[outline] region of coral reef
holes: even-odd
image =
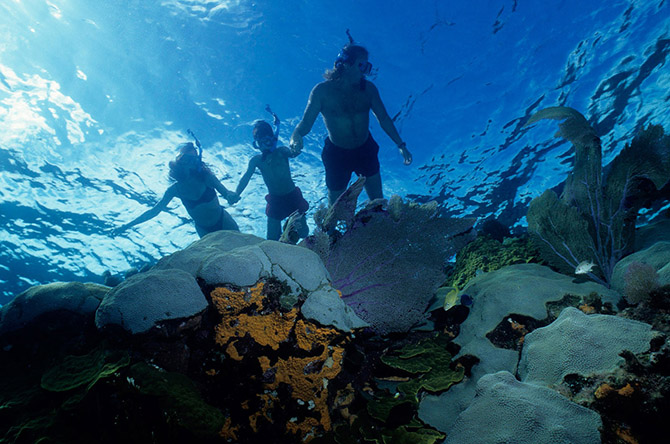
[[[340,371],[347,336],[334,328],[324,327],[300,318],[298,307],[282,308],[272,291],[265,291],[266,285],[262,282],[247,289],[236,290],[224,287],[215,288],[209,295],[221,318],[215,327],[214,341],[223,354],[247,369],[246,377],[258,378],[259,384],[251,386],[257,390],[248,392],[249,398],[242,408],[248,412],[245,421],[231,420],[237,434],[253,435],[261,430],[272,430],[274,435],[284,435],[306,441],[331,429],[331,422],[328,404],[329,395],[328,382],[336,377]],[[223,371],[219,374],[213,369],[209,373],[211,383],[217,384],[216,379],[229,379],[231,374]],[[284,422],[280,421],[287,411],[293,411],[296,417]],[[252,409],[253,404],[259,408]]]
[[[378,333],[405,332],[425,319],[425,312],[438,286],[444,279],[443,267],[448,258],[474,238],[473,219],[451,219],[440,216],[439,208],[433,203],[422,205],[402,202],[401,198],[392,198],[393,212],[386,211],[382,202],[374,203],[357,213],[353,219],[346,222],[347,230],[334,237],[324,263],[333,278],[333,286],[341,292],[343,300]],[[309,242],[309,238],[303,245],[309,248],[324,242]],[[324,226],[320,230],[325,233],[328,227]],[[333,210],[333,214],[339,214],[340,210]]]
[[[574,170],[569,174],[560,198],[549,189],[531,202],[527,217],[529,230],[534,235],[543,256],[550,264],[566,274],[572,273],[581,261],[594,261],[598,269],[588,273],[589,278],[609,286],[615,264],[623,257],[633,251],[635,222],[639,208],[655,198],[670,178],[670,137],[665,136],[661,127],[650,126],[639,134],[613,161],[604,175],[601,163],[601,147],[600,140],[583,116],[575,109],[564,107],[552,107],[540,111],[531,117],[527,125],[542,119],[556,119],[563,120],[556,135],[572,142],[575,149]]]
[[[503,443],[533,444],[538,443],[557,443],[590,444],[600,442],[599,428],[603,425],[597,413],[570,401],[549,388],[520,382],[507,370],[484,375],[477,383],[477,396],[464,412],[458,417],[445,442],[449,444],[468,443],[494,444]]]
[[[648,443],[664,442],[669,432],[667,421],[667,410],[670,406],[670,348],[666,336],[658,335],[651,341],[649,351],[635,354],[629,351],[622,352],[623,362],[615,371],[586,377],[575,375],[567,375],[562,384],[556,388],[564,396],[599,413],[603,421],[602,434],[602,442],[606,444],[633,443]]]
[[[628,266],[624,275],[624,296],[629,303],[636,304],[649,299],[650,293],[660,287],[658,275],[657,271],[652,265],[640,262],[633,262]]]
[[[487,236],[480,236],[457,253],[454,267],[447,281],[447,285],[459,288],[464,288],[468,281],[473,278],[479,273],[494,271],[508,265],[527,263],[543,263],[538,251],[528,237],[508,238],[503,242],[491,238]]]
[[[342,373],[352,372],[345,379],[349,382],[339,390],[334,401],[333,416],[335,420],[333,430],[314,440],[314,444],[357,444],[361,442],[380,443],[420,443],[431,444],[441,442],[446,435],[421,422],[417,417],[418,402],[427,392],[436,393],[446,390],[463,379],[464,369],[459,363],[451,361],[453,345],[447,335],[410,333],[392,347],[378,336],[355,339],[348,347],[349,360]],[[359,352],[366,358],[359,360],[351,358]]]

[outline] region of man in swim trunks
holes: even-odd
[[[331,205],[346,189],[353,171],[366,177],[365,189],[370,200],[383,197],[378,155],[379,147],[369,132],[369,111],[373,112],[381,127],[397,146],[406,166],[412,163],[412,156],[399,134],[381,99],[376,86],[364,77],[370,73],[371,65],[368,61],[368,52],[364,47],[350,43],[343,48],[332,69],[324,74],[325,81],[318,84],[312,89],[303,117],[293,132],[290,145],[294,151],[300,152],[303,147],[303,137],[309,133],[319,113],[323,117],[328,133],[322,153],[322,159],[325,167],[329,201]]]
[[[260,171],[268,190],[266,197],[267,239],[272,240],[279,240],[282,233],[281,222],[295,211],[299,211],[302,215],[297,223],[297,230],[299,238],[305,238],[308,234],[308,228],[305,218],[305,214],[309,207],[308,203],[303,197],[300,189],[295,184],[292,179],[289,163],[289,159],[300,154],[284,146],[277,147],[277,138],[268,122],[260,120],[255,123],[253,130],[254,147],[262,152],[250,159],[247,170],[241,179],[236,190],[237,197],[243,192],[256,169]]]

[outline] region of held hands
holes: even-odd
[[[239,194],[235,192],[231,191],[226,195],[226,197],[225,198],[230,205],[232,205],[238,202],[240,199],[241,198]]]
[[[297,155],[298,154],[302,151],[303,147],[303,137],[298,134],[294,133],[291,137],[289,145],[291,150]]]
[[[406,144],[405,142],[401,142],[401,143],[397,145],[401,155],[403,156],[405,166],[406,165],[410,165],[412,162],[412,156],[408,149],[407,150]]]

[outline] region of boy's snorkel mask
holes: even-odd
[[[270,126],[267,122],[261,120],[257,121],[254,126],[254,137],[253,146],[257,149],[268,152],[272,152],[276,149],[278,142],[279,129],[280,125],[280,120],[276,114],[272,111],[269,105],[266,105],[265,110],[270,113],[273,117],[273,123],[275,127],[274,133]],[[270,134],[272,134],[272,143],[268,145],[270,146],[269,149],[264,149],[260,146],[258,144],[255,136],[257,131],[263,131],[260,129],[265,127],[270,130]]]

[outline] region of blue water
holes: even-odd
[[[282,119],[280,138],[286,142],[303,111],[309,92],[347,41],[345,30],[369,49],[374,69],[372,79],[415,159],[412,167],[404,167],[395,147],[373,120],[371,131],[380,144],[385,195],[398,194],[422,201],[435,199],[453,215],[495,216],[510,226],[522,226],[529,200],[561,182],[571,167],[570,145],[552,138],[556,122],[544,122],[532,128],[522,126],[532,113],[546,106],[565,105],[582,111],[602,137],[605,161],[611,160],[640,127],[653,122],[670,130],[670,70],[666,64],[670,46],[670,2],[665,0],[611,1],[580,0],[510,1],[302,0],[166,0],[154,2],[139,0],[3,0],[0,9],[0,305],[30,286],[60,280],[102,282],[102,272],[118,273],[150,263],[198,239],[194,228],[177,199],[170,206],[170,211],[113,239],[108,230],[133,218],[155,203],[168,185],[167,166],[177,144],[188,139],[186,129],[191,128],[205,145],[204,158],[226,185],[233,190],[253,151],[249,143],[252,121],[270,116],[263,110],[268,103]],[[326,196],[320,152],[325,130],[320,120],[306,139],[306,151],[292,163],[295,179],[314,209]],[[240,202],[228,209],[243,231],[265,235],[264,190],[261,178],[255,176]]]

